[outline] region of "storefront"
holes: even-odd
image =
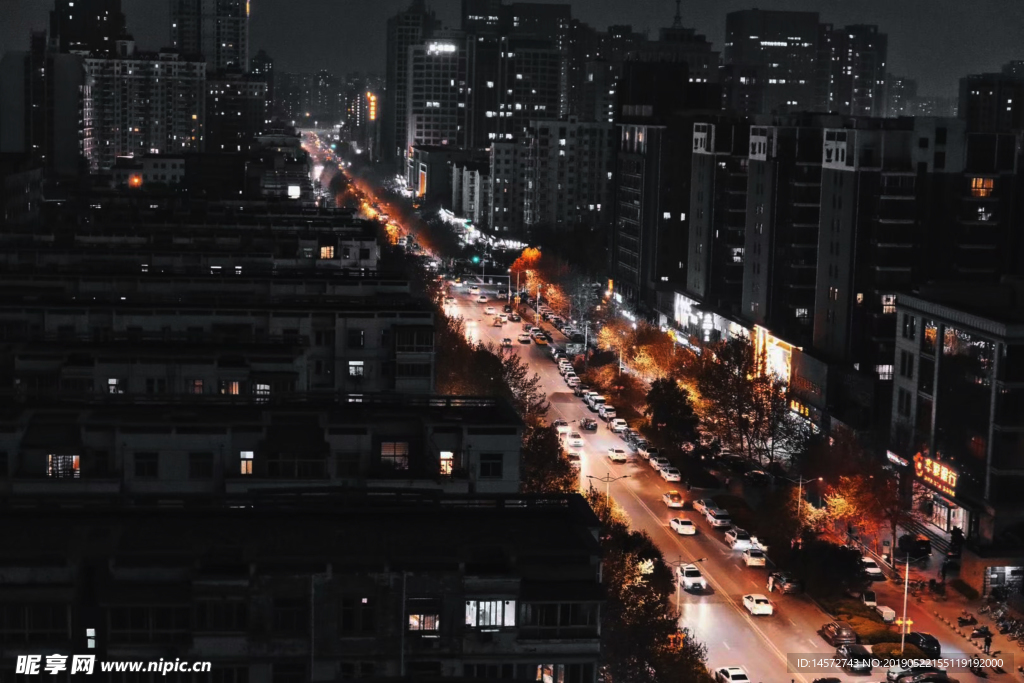
[[[932,526],[945,534],[947,539],[954,528],[959,528],[965,535],[971,535],[972,512],[957,501],[956,497],[959,472],[946,463],[917,453],[913,459],[913,470],[914,474],[913,497]],[[900,464],[906,461],[891,453],[889,461]]]
[[[968,528],[969,514],[966,510],[941,494],[933,493],[932,498],[931,523],[948,534],[957,527],[966,532]]]

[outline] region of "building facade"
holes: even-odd
[[[96,655],[96,660],[209,661],[218,680],[266,683],[285,681],[384,680],[408,677],[455,677],[464,681],[556,680],[568,683],[596,683],[600,648],[600,619],[603,606],[597,520],[580,496],[521,498],[481,494],[453,497],[390,491],[366,495],[339,493],[319,497],[284,493],[250,501],[244,510],[208,505],[183,510],[144,504],[133,517],[110,505],[94,504],[72,516],[42,506],[17,513],[18,524],[4,525],[2,540],[19,549],[4,576],[0,613],[17,628],[0,647],[5,658],[28,651]],[[76,537],[93,539],[79,553],[68,550]],[[153,527],[161,529],[159,548],[153,543]],[[60,548],[44,553],[43,538]],[[495,527],[506,531],[493,539]]]
[[[387,25],[386,64],[385,84],[387,95],[382,114],[381,145],[382,160],[396,162],[398,172],[405,172],[407,155],[406,138],[408,127],[408,112],[409,52],[411,47],[422,43],[438,25],[437,17],[427,9],[424,0],[413,0],[408,9],[390,18]]]
[[[110,56],[89,56],[85,58],[85,69],[92,83],[90,90],[91,109],[94,123],[95,155],[98,170],[111,169],[117,157],[159,153],[179,154],[185,152],[202,150],[205,143],[206,65],[202,60],[184,57],[176,52],[144,53],[136,51],[133,41],[120,41],[114,54]]]
[[[248,0],[170,0],[170,29],[171,45],[182,53],[204,56],[210,73],[231,69],[245,71],[250,67],[248,49],[250,4]]]

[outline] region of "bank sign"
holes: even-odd
[[[914,457],[914,464],[916,477],[927,485],[936,490],[951,496],[955,496],[957,482],[959,474],[947,465],[931,458],[925,456],[918,452]]]

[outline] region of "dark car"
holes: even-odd
[[[941,657],[941,646],[938,640],[931,634],[920,632],[913,632],[906,635],[906,642],[915,645],[927,655],[933,658],[937,658]]]
[[[581,429],[588,431],[596,431],[598,427],[597,421],[591,418],[583,418],[579,424]]]
[[[856,633],[848,623],[844,621],[833,621],[828,623],[824,624],[820,632],[823,638],[833,646],[848,644],[854,644],[858,641]]]
[[[511,305],[506,305],[503,307],[503,311],[507,313],[511,313],[513,309]]]
[[[811,683],[842,683],[840,678],[820,678],[815,680]]]
[[[898,539],[898,548],[904,553],[908,553],[913,557],[921,557],[931,555],[932,551],[930,538],[922,534],[905,534]]]
[[[790,594],[802,592],[802,586],[801,582],[785,572],[775,572],[770,575],[774,579],[773,588],[784,594]]]
[[[581,383],[576,386],[573,390],[574,394],[579,397],[585,395],[583,394],[590,391],[590,387],[587,385]]]
[[[855,644],[840,645],[836,651],[836,658],[842,660],[843,668],[853,673],[870,673],[872,669],[871,661],[872,655],[864,646]]]
[[[520,322],[521,320],[521,316],[514,312],[509,314],[509,320],[512,322]]]
[[[751,482],[754,486],[765,487],[771,483],[771,476],[760,470],[752,470],[744,475],[747,480]]]

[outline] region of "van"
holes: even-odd
[[[600,417],[609,422],[617,416],[616,409],[612,406],[602,403],[599,407],[598,412]]]
[[[606,404],[606,399],[603,395],[593,396],[590,402],[591,411],[598,412],[600,407]]]
[[[932,551],[931,542],[930,538],[922,534],[905,534],[898,539],[898,548],[904,553],[908,553],[913,557],[917,558],[931,555]]]

